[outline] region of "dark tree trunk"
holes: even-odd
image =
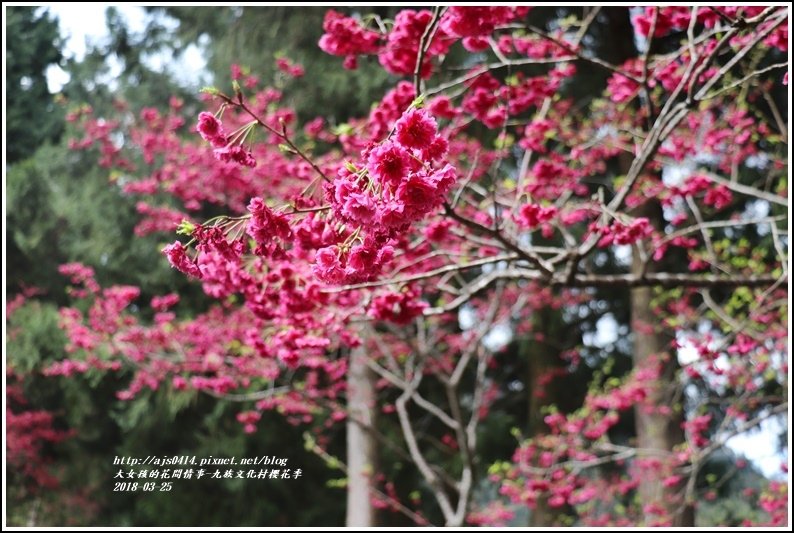
[[[551,405],[561,406],[563,389],[559,376],[549,380],[543,379],[550,373],[561,367],[559,340],[563,330],[563,319],[560,312],[548,308],[537,310],[533,317],[533,331],[541,333],[545,336],[546,342],[530,339],[525,340],[521,346],[522,355],[527,359],[528,406],[528,433],[531,438],[547,433],[548,428],[544,420],[544,407]],[[567,506],[556,508],[550,507],[547,502],[547,496],[542,496],[537,500],[536,507],[530,512],[529,527],[544,527],[561,525],[561,518],[572,510]]]

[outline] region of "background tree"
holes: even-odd
[[[19,7],[8,12],[6,28],[10,35],[25,35],[24,39],[9,40],[6,52],[7,114],[6,120],[8,139],[6,146],[6,159],[8,163],[14,163],[32,155],[42,143],[57,141],[63,130],[63,115],[49,91],[46,76],[47,67],[59,64],[62,58],[60,50],[62,45],[56,20],[45,10],[34,7]]]

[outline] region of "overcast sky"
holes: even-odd
[[[65,39],[64,56],[68,58],[74,57],[80,59],[85,55],[88,45],[103,43],[109,36],[105,23],[105,10],[114,4],[104,3],[58,3],[42,5],[58,18],[62,35]],[[167,57],[155,56],[148,59],[147,65],[160,71],[166,65],[184,85],[200,86],[200,77],[206,64],[198,47],[191,45],[176,62]],[[129,30],[133,33],[138,33],[144,29],[147,16],[142,6],[114,5],[126,20]],[[48,84],[51,92],[57,92],[68,80],[68,76],[60,67],[52,66],[47,71]],[[111,68],[119,67],[111,62]]]

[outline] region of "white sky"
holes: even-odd
[[[84,56],[89,45],[102,43],[108,38],[109,34],[105,24],[105,12],[108,7],[114,6],[124,18],[131,33],[139,33],[144,29],[147,17],[143,7],[105,3],[56,3],[42,5],[58,18],[61,32],[65,40],[64,57],[80,59]],[[199,86],[205,73],[206,62],[199,48],[192,44],[184,52],[178,61],[160,56],[156,56],[146,59],[147,66],[160,71],[164,68],[170,69],[179,81],[188,86]],[[59,67],[51,66],[47,72],[48,85],[52,93],[57,92],[68,80],[68,74]],[[111,70],[118,70],[121,66],[110,58]]]

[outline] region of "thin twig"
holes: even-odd
[[[415,96],[418,97],[421,93],[421,71],[425,55],[431,44],[439,23],[441,16],[447,8],[440,6],[433,7],[433,14],[432,18],[425,29],[419,43],[416,63],[414,71],[414,84]]]

